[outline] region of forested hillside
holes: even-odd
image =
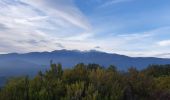
[[[118,71],[116,67],[112,65],[106,68],[103,67],[97,64],[90,64],[86,65],[82,63],[75,65],[75,67],[71,69],[62,69],[62,64],[51,64],[51,68],[44,73],[40,72],[33,78],[25,77],[21,77],[10,79],[4,87],[0,91],[0,100],[170,100],[170,65],[151,65],[147,68],[143,70],[138,70],[132,67],[126,72],[122,72]]]

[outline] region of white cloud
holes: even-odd
[[[123,3],[128,2],[133,0],[106,0],[106,2],[100,6],[100,8],[110,6],[114,4]]]
[[[160,27],[162,28],[158,28],[151,30],[147,31],[138,33],[124,34],[119,34],[109,35],[105,35],[101,37],[96,40],[96,44],[97,44],[101,47],[102,47],[101,51],[106,51],[112,53],[117,53],[132,56],[136,57],[138,56],[147,57],[145,56],[162,57],[168,57],[166,56],[160,56],[156,54],[167,53],[168,53],[170,49],[169,46],[163,47],[159,45],[158,44],[159,40],[160,42],[161,37],[162,39],[167,38],[170,36],[169,31],[170,31],[170,27]],[[163,45],[165,45],[164,42]]]
[[[170,46],[170,40],[161,40],[163,41],[159,41],[157,44],[161,46]]]
[[[0,52],[22,52],[43,51],[50,51],[58,49],[61,49],[61,47],[69,47],[69,50],[70,49],[74,49],[74,46],[72,47],[67,46],[71,44],[76,45],[77,43],[76,38],[72,38],[73,36],[78,37],[86,38],[86,36],[89,36],[93,34],[88,33],[90,30],[90,25],[87,19],[86,18],[77,7],[73,4],[72,0],[47,0],[49,1],[43,0],[0,0]],[[77,45],[75,49],[79,49]],[[69,40],[69,38],[71,39],[73,40]]]
[[[73,0],[47,0],[49,1],[45,0],[37,0],[35,3],[35,0],[21,0],[21,1],[26,3],[36,8],[37,8],[43,12],[45,12],[47,15],[62,19],[63,20],[65,20],[70,23],[76,26],[84,29],[89,30],[90,26],[90,25],[85,17],[78,8],[76,8],[72,1]]]

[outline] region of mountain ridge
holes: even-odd
[[[49,68],[50,62],[52,59],[54,63],[60,63],[62,64],[64,68],[70,68],[78,63],[83,63],[87,64],[90,63],[94,63],[99,64],[105,67],[108,67],[109,65],[113,65],[117,66],[119,70],[126,70],[130,67],[133,66],[137,68],[138,69],[142,69],[147,67],[148,65],[153,64],[170,64],[170,59],[168,58],[147,57],[131,57],[114,53],[108,53],[94,50],[86,51],[73,50],[69,50],[63,49],[65,50],[57,50],[49,52],[39,52],[21,53],[23,54],[18,53],[0,54],[0,76],[11,75],[24,75],[22,74],[35,75],[33,74],[40,70],[45,70]],[[9,71],[10,69],[11,73],[9,75]]]

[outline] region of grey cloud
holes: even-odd
[[[97,46],[93,48],[97,49],[100,49],[102,47],[99,46]]]
[[[9,29],[5,24],[0,23],[0,31],[3,31]]]
[[[60,43],[56,43],[56,46],[60,48],[66,48]]]
[[[33,39],[28,39],[30,40],[20,40],[16,42],[21,43],[26,43],[30,44],[35,45],[41,42]]]
[[[159,54],[155,55],[155,56],[162,57],[166,56],[170,56],[170,53],[163,53]]]

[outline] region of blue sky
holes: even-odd
[[[170,1],[168,0],[0,0],[0,53],[5,53],[16,52],[21,53],[39,51],[51,51],[61,49],[67,49],[71,50],[75,49],[82,50],[89,50],[94,49],[111,53],[116,53],[123,54],[131,56],[145,56],[166,57],[170,57]]]

